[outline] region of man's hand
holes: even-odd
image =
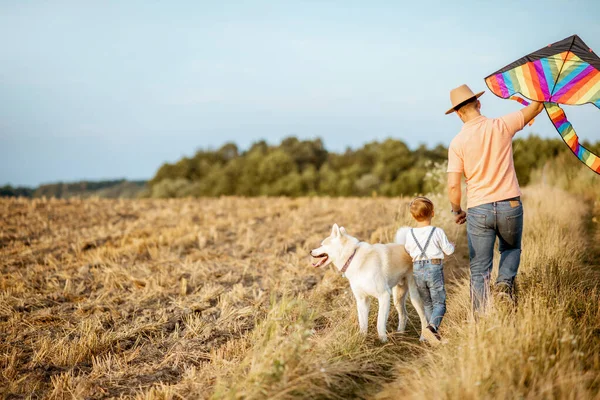
[[[544,109],[544,105],[543,102],[532,101],[530,104],[521,110],[523,114],[524,118],[524,125],[527,125],[532,120]]]
[[[457,214],[455,216],[455,223],[459,225],[461,225],[465,223],[466,221],[466,212],[463,210],[462,210]]]

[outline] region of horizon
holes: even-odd
[[[333,150],[329,149],[322,139],[318,137],[312,138],[298,138],[294,136],[287,136],[275,143],[265,142],[270,146],[279,146],[283,140],[294,137],[302,141],[306,140],[309,141],[321,139],[325,150],[329,153],[341,154],[349,150],[355,151],[363,147],[369,143],[376,142],[382,142],[390,139],[403,141],[411,151],[415,151],[421,146],[426,146],[427,149],[432,150],[436,147],[441,145],[447,148],[447,145],[443,143],[428,144],[424,143],[420,143],[414,146],[408,144],[400,138],[391,137],[391,136],[369,142],[365,142],[359,146],[349,146],[340,150]],[[15,188],[27,188],[34,189],[41,186],[59,184],[76,184],[82,182],[99,182],[118,181],[139,182],[144,181],[146,182],[152,179],[154,175],[144,178],[129,178],[121,176],[105,177],[100,177],[96,179],[86,179],[64,180],[41,182],[36,185],[13,185],[9,183],[0,184],[0,187],[5,186],[11,186]],[[223,146],[232,142],[226,142],[221,145],[214,147],[210,146],[205,148],[198,148],[189,154],[184,154],[179,158],[169,163],[173,164],[185,157],[193,157],[198,151],[216,151]],[[545,139],[555,139],[561,140],[563,139],[550,137],[545,138],[534,132],[529,132],[526,136],[522,136],[521,139],[526,139],[532,136],[536,136]],[[249,150],[251,146],[262,140],[258,140],[242,148],[236,144],[241,154]],[[157,167],[156,172],[160,166]]]
[[[153,175],[146,178],[129,178],[117,176],[113,177],[101,177],[97,179],[90,180],[86,179],[79,179],[64,181],[56,181],[42,182],[36,185],[31,186],[23,185],[11,185],[10,183],[0,184],[0,186],[26,187],[30,188],[39,186],[65,183],[67,184],[88,181],[113,181],[124,180],[132,182],[139,181],[148,181],[152,179]],[[283,140],[290,138],[296,138],[301,141],[305,141],[322,140],[324,149],[329,153],[334,153],[341,154],[348,150],[355,151],[363,147],[371,142],[366,142],[358,146],[348,146],[340,150],[333,150],[328,148],[322,137],[312,137],[300,138],[292,135],[281,138],[276,142],[264,141],[270,146],[279,146]],[[415,146],[410,145],[400,138],[389,136],[381,139],[370,141],[373,142],[382,142],[389,139],[399,140],[404,142],[412,152],[423,145],[429,149],[433,149],[440,145],[448,147],[441,142],[430,145],[424,143],[420,143]],[[197,148],[189,154],[182,154],[181,157],[169,163],[173,164],[185,157],[193,157],[198,151],[216,151],[220,148],[232,142],[225,142],[220,145]],[[244,147],[239,146],[237,143],[232,143],[237,146],[241,154],[247,151],[255,144],[263,140],[259,139]],[[157,167],[155,173],[164,163]],[[528,137],[532,135],[538,135],[532,132]]]
[[[497,6],[473,2],[400,5],[391,1],[375,1],[366,6],[358,2],[344,2],[277,4],[261,1],[214,4],[187,2],[166,5],[131,2],[124,4],[64,1],[57,3],[9,3],[0,5],[0,43],[4,51],[0,55],[0,185],[33,187],[48,183],[123,179],[149,180],[164,162],[172,163],[201,149],[216,149],[231,141],[243,150],[261,139],[274,146],[290,135],[302,140],[321,138],[327,151],[338,152],[390,137],[404,141],[412,150],[422,143],[431,148],[448,144],[462,124],[455,115],[446,116],[450,89],[466,82],[474,91],[487,90],[482,99],[482,114],[493,118],[523,107],[516,102],[495,98],[485,86],[484,77],[517,59],[548,44],[576,33],[593,49],[600,49],[600,26],[593,15],[600,15],[600,3],[574,1],[568,9],[509,1]],[[597,142],[599,110],[592,105],[565,108],[582,141]],[[544,112],[518,135],[561,139]],[[504,24],[487,23],[483,26],[472,22],[496,21],[488,16],[503,16]],[[546,27],[553,19],[562,21],[560,26]],[[464,54],[471,55],[465,64]]]

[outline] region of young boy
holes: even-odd
[[[454,252],[454,245],[450,242],[442,229],[431,225],[431,221],[434,216],[434,205],[427,197],[417,197],[411,201],[409,208],[411,215],[417,221],[417,226],[411,229],[406,236],[405,248],[413,260],[413,272],[417,287],[424,305],[426,317],[429,324],[425,332],[425,339],[434,344],[440,343],[441,339],[438,330],[446,310],[446,294],[444,285],[443,268],[444,252],[447,256]]]

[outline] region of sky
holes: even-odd
[[[486,89],[483,78],[520,57],[575,33],[600,54],[600,1],[527,1],[423,1],[409,2],[372,0],[266,1],[27,1],[0,0],[0,184],[33,186],[49,182],[121,178],[150,179],[163,162],[173,162],[200,149],[215,149],[227,142],[235,142],[243,150],[259,139],[275,144],[291,134],[301,139],[322,138],[328,150],[337,151],[390,137],[405,141],[410,146],[448,144],[462,125],[456,115],[443,115],[450,106],[449,90],[466,82],[474,91]],[[592,105],[567,108],[567,113],[582,140],[600,141],[600,111]],[[498,98],[488,91],[481,99],[483,114],[492,118],[521,108],[519,103]],[[521,134],[535,133],[545,137],[559,137],[544,114]]]

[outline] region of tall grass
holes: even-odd
[[[519,305],[514,313],[498,305],[493,307],[489,314],[475,323],[469,320],[468,284],[466,280],[458,282],[449,293],[450,305],[444,332],[449,341],[448,345],[425,352],[412,363],[398,365],[398,379],[385,387],[379,398],[397,398],[400,392],[403,397],[420,398],[566,398],[589,399],[598,397],[600,386],[600,307],[600,294],[597,286],[599,264],[594,266],[584,263],[586,252],[598,252],[597,241],[585,227],[585,221],[590,217],[588,205],[576,196],[570,195],[558,189],[538,187],[528,188],[525,194],[525,227],[522,260],[518,279],[519,289]]]
[[[600,201],[600,180],[598,175],[584,165],[570,153],[561,153],[559,156],[547,162],[543,168],[532,172],[532,180],[537,183],[543,185],[547,185],[560,188],[581,197],[585,200],[593,202]]]

